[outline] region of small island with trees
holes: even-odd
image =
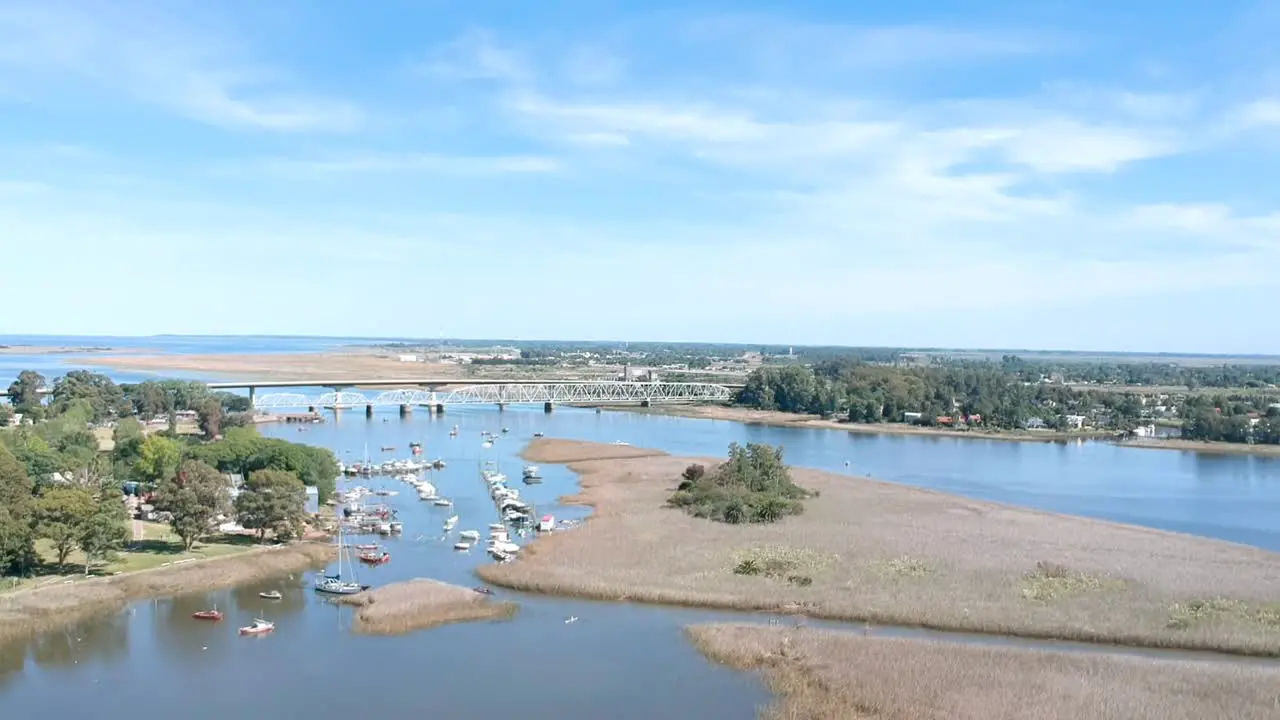
[[[729,445],[727,460],[708,471],[705,465],[698,463],[688,465],[682,474],[682,480],[667,504],[681,508],[692,515],[731,524],[774,522],[785,516],[798,514],[804,511],[803,501],[813,494],[793,483],[782,458],[783,448],[749,442],[745,447],[735,442]]]

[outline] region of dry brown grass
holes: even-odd
[[[354,629],[365,634],[392,635],[405,633],[451,623],[490,619],[508,619],[516,613],[518,605],[511,602],[496,602],[474,590],[429,579],[419,578],[340,598],[338,602],[358,607]]]
[[[1280,554],[1208,539],[994,504],[883,482],[800,469],[793,470],[794,481],[821,494],[806,502],[806,513],[766,525],[728,525],[694,518],[663,506],[689,458],[659,456],[619,460],[588,460],[586,444],[574,443],[583,492],[567,501],[594,505],[593,517],[579,528],[538,538],[516,562],[482,567],[477,571],[489,583],[523,590],[592,598],[807,614],[828,618],[1012,635],[1280,656],[1280,625],[1267,619],[1280,592]],[[734,572],[744,553],[769,548],[836,558],[811,572],[808,585]],[[1171,623],[1171,607],[1205,598],[1230,598],[1250,611],[1219,614],[1182,626]],[[551,457],[559,440],[531,444],[530,458]]]
[[[297,543],[289,546],[246,551],[235,555],[107,577],[47,586],[0,595],[0,642],[30,636],[98,615],[120,610],[129,603],[144,598],[173,596],[229,587],[260,579],[323,565],[334,557],[333,546],[325,544]]]
[[[858,717],[891,720],[1086,720],[1096,718],[1168,720],[1248,720],[1280,717],[1280,667],[1233,663],[1174,661],[1089,653],[1054,652],[865,636],[847,632],[737,624],[693,626],[686,631],[697,648],[711,659],[741,669],[762,670],[778,701],[763,714],[777,720],[851,720]]]

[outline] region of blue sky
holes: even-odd
[[[644,2],[221,1],[81,2],[0,2],[0,239],[8,298],[0,333],[243,333],[721,341],[1280,353],[1273,315],[1280,277],[1280,2],[924,2],[660,3]]]

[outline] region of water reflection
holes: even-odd
[[[121,658],[128,653],[130,625],[127,616],[117,613],[100,619],[75,623],[59,631],[42,634],[31,640],[30,654],[35,664],[43,669],[64,668],[92,661],[109,661]]]
[[[0,689],[4,689],[9,684],[17,681],[25,667],[27,651],[27,644],[19,642],[11,642],[7,643],[0,643]]]

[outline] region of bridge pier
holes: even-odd
[[[401,418],[411,415],[412,411],[412,407],[408,404],[401,404],[399,407],[399,413]]]
[[[435,407],[435,411],[437,415],[442,415],[445,411],[445,407],[443,403],[437,403]]]
[[[553,402],[548,401],[544,403],[544,413],[551,413],[553,410]]]
[[[651,407],[651,400],[647,399],[643,399],[645,400],[642,400],[640,406],[643,408],[647,408]]]
[[[504,412],[505,410],[505,403],[500,402],[496,404],[499,412]]]
[[[365,410],[366,418],[372,419],[374,415],[374,406],[371,404],[367,404]]]
[[[308,412],[311,413],[315,413],[316,409],[314,405],[309,405],[308,408]]]

